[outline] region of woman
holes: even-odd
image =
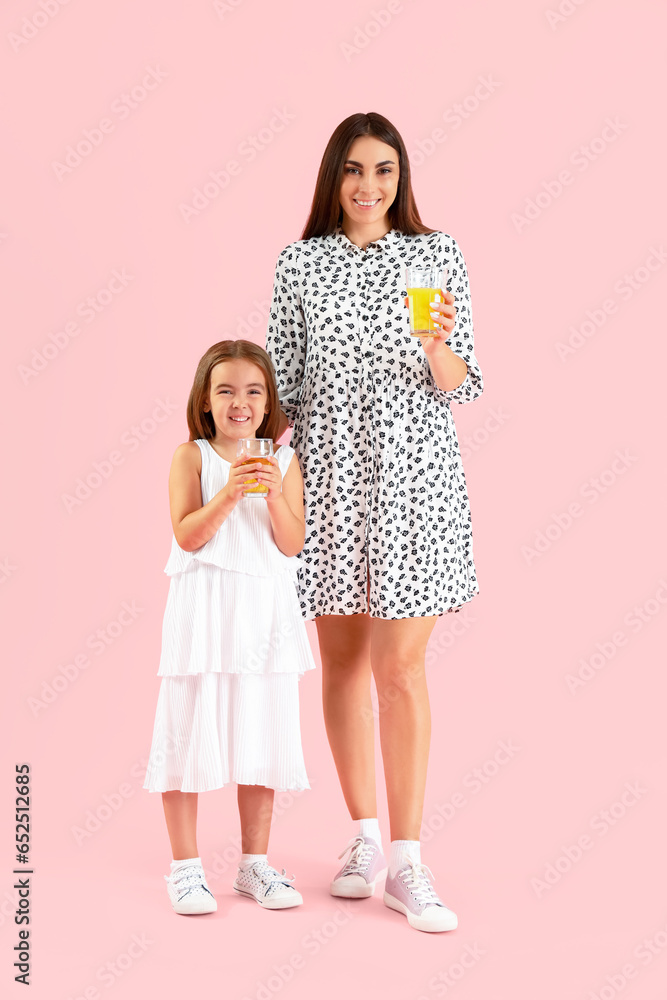
[[[429,932],[456,928],[457,916],[437,897],[431,871],[421,863],[420,835],[430,736],[430,713],[425,674],[425,650],[438,615],[457,610],[479,592],[473,558],[470,510],[458,442],[449,403],[473,401],[483,390],[482,376],[475,355],[466,264],[454,239],[421,223],[412,192],[407,154],[401,136],[385,117],[373,113],[352,115],[335,128],[321,162],[311,212],[301,238],[283,249],[277,262],[266,348],[274,364],[284,418],[280,432],[293,425],[292,443],[303,471],[306,507],[306,541],[300,557],[299,594],[304,618],[316,620],[322,663],[324,720],[345,801],[358,830],[340,856],[351,854],[330,885],[334,896],[370,896],[386,871],[375,798],[374,725],[370,680],[372,672],[378,694],[380,735],[390,817],[391,849],[383,902],[406,915],[410,925]],[[442,330],[435,338],[410,337],[404,268],[413,262],[448,266],[451,291],[433,309]]]

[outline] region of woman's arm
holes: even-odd
[[[266,351],[269,355],[275,368],[280,404],[288,422],[283,429],[283,433],[287,426],[292,426],[297,412],[301,383],[304,375],[307,345],[306,323],[298,289],[299,275],[295,249],[289,245],[279,255],[275,271],[273,294],[266,335]]]
[[[451,241],[453,254],[451,259],[444,263],[449,269],[450,291],[454,294],[456,310],[455,325],[445,344],[438,339],[437,349],[428,358],[435,389],[436,397],[450,402],[466,403],[477,399],[483,392],[483,380],[482,373],[474,352],[474,339],[471,302],[468,275],[462,252],[453,238],[445,237]]]
[[[202,506],[201,483],[201,451],[195,442],[188,442],[178,447],[173,457],[169,479],[169,495],[172,526],[177,543],[184,551],[194,551],[206,543],[215,533],[236,505],[237,500],[223,487],[210,502]]]
[[[283,435],[289,426],[290,426],[289,419],[286,413],[281,408],[279,419],[279,428],[278,432],[276,436],[276,440],[279,440]]]
[[[296,454],[294,454],[282,482],[282,491],[274,501],[266,500],[275,541],[278,548],[287,556],[293,556],[302,550],[305,540],[305,521],[303,487],[303,481]]]
[[[440,342],[440,338],[432,338],[426,342],[426,338],[422,338],[425,352],[428,358],[430,370],[437,388],[446,392],[454,392],[461,386],[467,374],[468,368],[464,359],[452,351],[448,344],[444,342]],[[449,304],[454,302],[454,296],[450,293],[446,293],[445,302]]]

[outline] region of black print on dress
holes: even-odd
[[[483,377],[475,355],[469,287],[464,258],[454,239],[441,232],[407,237],[394,230],[362,249],[351,243],[339,228],[334,234],[293,242],[282,251],[277,262],[266,344],[276,370],[281,404],[294,428],[291,441],[303,473],[306,508],[306,543],[299,557],[298,588],[303,617],[368,612],[374,617],[391,619],[427,616],[456,610],[479,592],[473,556],[471,516],[464,472],[450,402],[471,402],[483,392]],[[404,267],[422,261],[449,267],[448,289],[456,295],[457,321],[448,346],[466,361],[469,370],[462,385],[449,393],[436,387],[419,338],[410,338]],[[367,572],[370,576],[370,606],[367,602]]]

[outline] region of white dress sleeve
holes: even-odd
[[[449,289],[455,296],[456,319],[454,328],[447,341],[452,351],[466,362],[468,370],[462,383],[453,390],[443,390],[434,385],[436,398],[445,401],[463,404],[474,400],[481,396],[483,389],[483,376],[474,352],[474,344],[472,312],[468,277],[464,257],[455,240],[451,237],[443,237],[451,242],[452,252],[451,258],[443,260],[443,264],[449,268],[448,285]]]
[[[306,323],[300,297],[298,284],[299,272],[296,262],[296,250],[289,245],[279,255],[275,271],[273,292],[266,337],[266,348],[275,368],[280,404],[288,418],[290,428],[294,425],[299,400],[300,388],[304,373],[307,347]]]

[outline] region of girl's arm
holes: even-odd
[[[194,551],[206,543],[215,533],[234,508],[238,500],[223,487],[210,502],[202,506],[201,483],[201,451],[195,442],[188,442],[178,447],[173,457],[169,479],[169,493],[171,518],[174,535],[179,546],[186,551]]]
[[[303,481],[296,454],[294,454],[282,482],[282,491],[274,501],[266,500],[275,541],[278,548],[287,556],[293,556],[301,551],[305,542],[305,521],[303,487]]]

